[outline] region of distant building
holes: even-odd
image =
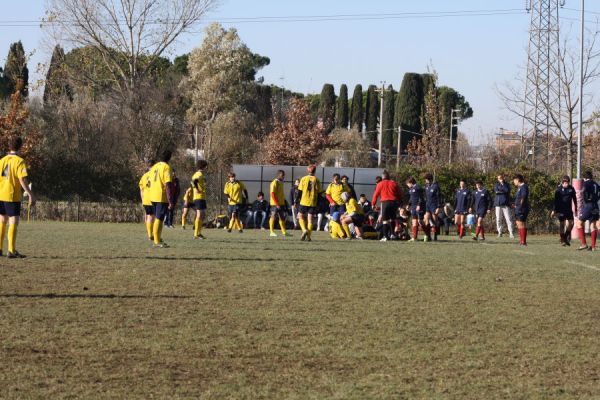
[[[521,137],[517,131],[510,131],[501,129],[499,133],[496,138],[496,147],[498,151],[505,151],[514,146],[517,146],[521,144]]]

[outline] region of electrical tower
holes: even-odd
[[[526,79],[525,86],[521,157],[530,157],[531,164],[535,168],[537,162],[545,161],[548,168],[551,151],[551,135],[557,132],[560,125],[560,104],[561,85],[560,72],[559,9],[564,6],[565,0],[526,0],[526,9],[531,15]]]

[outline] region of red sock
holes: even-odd
[[[523,228],[523,244],[527,244],[527,228]]]
[[[434,235],[436,234],[437,230],[436,226],[434,225],[435,226],[431,227],[431,231],[433,234]]]
[[[480,231],[482,238],[485,238],[485,233],[484,228],[482,225],[480,228]]]
[[[582,246],[587,246],[586,240],[585,231],[583,227],[579,228],[578,229],[580,241]]]
[[[597,232],[598,232],[597,230],[593,230],[591,233],[591,247],[595,249],[596,247]]]
[[[478,237],[480,232],[480,228],[481,227],[477,226],[475,232],[475,237]]]
[[[416,225],[412,227],[412,231],[413,239],[417,240],[418,230],[418,225],[417,227]]]
[[[464,225],[459,225],[459,236],[462,237],[464,236]]]
[[[524,244],[524,231],[523,233],[524,229],[522,228],[517,229],[519,230],[520,244]]]

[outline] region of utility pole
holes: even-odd
[[[402,128],[401,124],[398,128],[398,132],[397,149],[397,155],[396,166],[398,169],[400,165],[401,149],[401,140],[402,132]]]
[[[581,0],[581,36],[580,43],[581,41],[580,65],[579,110],[579,127],[577,145],[577,180],[581,180],[582,154],[583,130],[583,98],[584,60],[585,55],[584,48],[585,20],[584,22],[585,12],[585,0]]]
[[[196,125],[194,125],[194,135],[195,149],[195,153],[194,158],[195,164],[194,163],[195,167],[197,163],[199,158],[198,139],[198,126]]]
[[[449,159],[448,163],[450,164],[452,163],[453,143],[453,129],[458,127],[459,118],[461,111],[460,109],[452,109],[451,112],[450,119],[449,146]],[[458,131],[457,134],[458,136]]]
[[[376,92],[380,93],[380,115],[379,122],[378,145],[378,167],[381,167],[382,159],[382,151],[383,145],[382,147],[383,135],[383,121],[384,101],[385,85],[385,81],[382,81],[381,84],[382,84],[381,89],[376,89]]]

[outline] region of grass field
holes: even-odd
[[[190,231],[165,230],[165,239],[173,248],[153,250],[144,237],[143,225],[39,223],[21,226],[18,248],[30,257],[24,260],[0,259],[0,398],[290,398],[294,399],[437,398],[491,399],[498,398],[600,398],[600,254],[560,248],[555,237],[531,237],[529,248],[520,248],[508,239],[489,238],[486,243],[460,242],[453,237],[436,243],[335,242],[318,233],[312,243],[300,242],[297,232],[294,238],[269,240],[264,232],[226,233],[222,231],[206,231],[207,241],[192,241]]]

